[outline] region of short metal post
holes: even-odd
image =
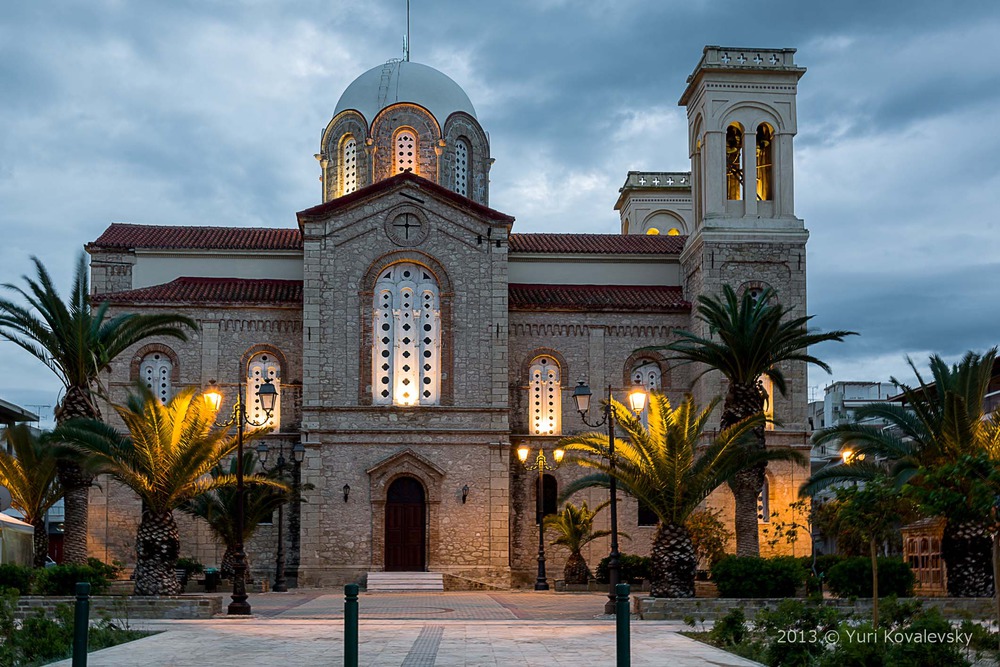
[[[72,667],[86,667],[87,663],[88,636],[89,626],[89,609],[90,583],[82,582],[76,584],[76,596],[74,620],[74,630],[72,656]]]
[[[629,600],[630,588],[629,584],[624,583],[616,585],[616,627],[617,667],[630,667],[630,619]]]
[[[358,667],[359,652],[358,647],[358,627],[359,607],[358,602],[359,586],[355,584],[346,584],[345,589],[344,626],[344,667]]]

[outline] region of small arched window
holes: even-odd
[[[646,232],[647,235],[658,235],[660,234],[660,230],[658,228],[654,227],[650,227]]]
[[[281,397],[280,385],[281,371],[280,364],[275,354],[268,352],[262,352],[254,355],[250,360],[247,367],[246,394],[246,407],[248,419],[258,424],[266,422],[265,426],[270,427],[277,432],[280,428],[280,419]],[[273,409],[269,417],[262,407],[257,393],[262,385],[269,378],[277,393]]]
[[[394,155],[395,174],[407,172],[418,173],[418,144],[416,132],[409,128],[401,128],[396,132],[394,143],[395,157]]]
[[[743,147],[744,143],[743,130],[738,124],[734,123],[728,126],[726,136],[726,166],[727,200],[743,200],[744,175],[743,166]]]
[[[529,420],[531,433],[535,435],[561,435],[561,385],[559,364],[552,357],[542,356],[535,359],[529,367],[529,399],[530,411]]]
[[[373,403],[377,405],[394,405],[405,406],[438,404],[440,399],[440,363],[441,349],[439,288],[436,278],[428,269],[413,263],[405,262],[393,265],[383,270],[376,284],[374,297],[373,346]]]
[[[677,236],[681,235],[681,233],[679,229],[675,228],[670,228],[667,232],[668,237],[669,236]]]
[[[756,189],[757,199],[761,201],[773,201],[773,153],[774,131],[768,123],[763,123],[758,126],[756,133]]]
[[[767,477],[765,477],[762,488],[757,501],[757,513],[759,523],[769,523],[771,518],[769,498],[769,483]]]
[[[642,359],[633,366],[631,373],[631,383],[640,385],[648,391],[661,391],[662,387],[662,371],[658,363],[650,359]]]
[[[347,135],[342,143],[341,156],[341,194],[344,195],[352,193],[356,190],[358,185],[357,178],[357,142],[353,136]]]
[[[173,364],[170,358],[163,352],[153,352],[143,357],[139,367],[139,376],[142,383],[149,388],[161,403],[166,404],[172,397],[171,377],[173,370]]]
[[[468,142],[463,138],[459,138],[456,143],[455,150],[454,179],[454,189],[457,193],[467,197],[469,196],[469,167],[471,151]]]
[[[765,425],[765,430],[774,430],[774,422],[773,424],[775,402],[773,381],[766,375],[761,375],[760,380],[761,388],[764,394],[764,415],[767,421]]]

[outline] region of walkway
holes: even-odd
[[[599,667],[615,665],[615,622],[599,615],[606,597],[593,594],[506,592],[501,593],[361,594],[360,663],[367,666],[410,667],[465,665],[486,666],[546,666]],[[255,615],[250,618],[218,618],[208,621],[133,621],[132,626],[161,632],[151,637],[91,654],[89,664],[101,667],[180,667],[189,666],[237,667],[295,665],[342,665],[343,652],[342,593],[327,591],[260,594],[251,597]],[[752,663],[679,635],[681,623],[632,621],[632,663],[635,667],[715,665],[748,666]],[[70,667],[69,660],[55,664]]]

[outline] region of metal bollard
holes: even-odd
[[[616,586],[616,629],[617,667],[630,667],[630,617],[629,600],[630,588],[629,584],[621,583]]]
[[[87,663],[88,636],[89,626],[89,607],[90,583],[82,582],[76,584],[76,596],[74,620],[72,660],[72,667],[86,667]]]
[[[345,589],[344,626],[344,667],[358,667],[359,652],[358,647],[358,632],[359,606],[358,602],[359,586],[355,584],[346,584]]]

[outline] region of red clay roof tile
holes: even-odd
[[[295,228],[257,228],[189,226],[160,226],[119,223],[113,223],[87,248],[108,249],[173,249],[238,250],[302,250],[301,232]]]
[[[290,280],[181,277],[169,283],[114,293],[100,294],[93,297],[94,302],[106,301],[114,304],[269,304],[280,305],[301,304],[303,299],[302,281]]]
[[[683,299],[682,287],[677,286],[579,285],[509,284],[509,310],[548,310],[644,312],[690,312],[691,304]]]
[[[535,234],[511,234],[509,242],[510,253],[622,254],[680,254],[688,237],[683,236],[649,235],[533,233]]]

